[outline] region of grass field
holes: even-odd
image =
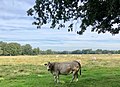
[[[102,54],[96,55],[96,54],[94,55],[48,55],[30,56],[0,56],[0,87],[120,87],[120,55],[114,54],[115,55],[109,54],[104,55]],[[54,81],[53,77],[50,72],[47,71],[45,65],[44,67],[44,63],[46,63],[49,61],[53,62],[56,61],[60,62],[65,61],[71,61],[73,60],[77,60],[81,62],[82,68],[82,73],[81,77],[79,74],[79,81],[77,82],[70,83],[70,82],[72,75],[62,76],[60,76],[60,78],[61,82],[59,84],[55,84]]]

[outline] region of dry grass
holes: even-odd
[[[42,65],[47,62],[49,61],[53,62],[57,61],[58,62],[69,61],[76,60],[80,61],[83,66],[88,64],[88,66],[91,62],[93,65],[102,66],[120,66],[120,55],[116,54],[112,55],[104,54],[98,54],[100,55],[96,54],[89,54],[87,55],[47,55],[31,56],[0,56],[0,65],[10,65],[25,64],[40,65]]]

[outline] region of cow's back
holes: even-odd
[[[54,70],[57,71],[59,70],[59,73],[62,74],[69,74],[75,70],[79,70],[79,62],[75,61],[71,62],[67,62],[55,63]]]

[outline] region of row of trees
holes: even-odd
[[[0,55],[8,56],[23,55],[32,55],[47,54],[120,54],[120,50],[105,50],[99,49],[95,50],[89,49],[78,50],[70,51],[53,51],[50,49],[43,51],[38,48],[40,47],[35,48],[31,48],[33,47],[29,44],[21,45],[18,43],[12,43],[0,42]]]
[[[18,43],[12,43],[0,42],[0,55],[6,55],[4,56],[8,55],[12,56],[11,55],[13,56],[18,55],[36,55],[40,53],[40,49],[38,48],[31,48],[33,47],[29,44],[23,45],[22,46]]]

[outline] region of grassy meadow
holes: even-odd
[[[120,87],[120,55],[116,54],[90,54],[86,55],[48,55],[30,56],[0,56],[0,87]],[[47,63],[48,61],[55,62],[55,61],[60,62],[67,61],[71,61],[73,60],[77,60],[81,62],[82,68],[82,73],[81,77],[79,74],[79,81],[77,82],[70,83],[70,81],[72,77],[72,75],[62,76],[61,74],[60,79],[61,82],[57,84],[54,83],[54,81],[53,77],[50,72],[47,71],[45,65],[44,67],[44,63]]]

